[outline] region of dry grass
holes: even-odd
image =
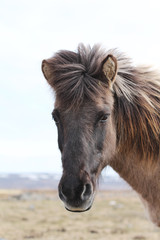
[[[160,240],[160,230],[155,227],[146,219],[143,207],[135,193],[130,191],[116,192],[118,191],[101,192],[97,194],[94,205],[90,211],[83,213],[71,213],[66,211],[57,196],[57,193],[48,191],[49,192],[34,192],[27,194],[20,191],[0,191],[0,239],[11,240],[27,240],[25,239],[44,240],[92,240],[96,239],[101,240]]]

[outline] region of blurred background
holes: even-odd
[[[80,42],[93,46],[96,43],[101,43],[106,49],[117,48],[132,58],[134,64],[150,64],[160,68],[160,0],[136,0],[132,1],[122,0],[44,0],[0,0],[0,70],[1,74],[0,85],[0,189],[12,189],[2,191],[3,204],[13,204],[10,199],[24,203],[21,210],[20,205],[12,205],[10,209],[16,207],[22,211],[17,219],[21,220],[24,229],[26,225],[23,209],[29,209],[33,214],[28,219],[32,219],[36,210],[40,208],[37,202],[33,204],[22,201],[36,201],[33,193],[26,196],[31,196],[31,200],[26,200],[24,193],[11,191],[15,189],[56,189],[61,170],[60,154],[57,145],[57,131],[51,116],[54,105],[54,94],[46,82],[41,71],[41,63],[43,59],[51,57],[55,52],[61,49],[75,50]],[[114,191],[109,197],[108,202],[110,210],[120,209],[120,215],[124,212],[122,207],[132,200],[139,204],[138,200],[132,193],[128,195],[129,188],[110,167],[103,172],[103,179],[100,186],[101,190]],[[137,224],[136,226],[143,226],[138,235],[134,235],[135,228],[134,223],[128,224],[126,218],[118,218],[118,212],[115,216],[119,219],[119,225],[125,219],[127,231],[132,233],[130,238],[125,237],[124,229],[120,225],[111,231],[105,229],[104,234],[97,235],[97,228],[101,228],[100,222],[89,228],[89,237],[73,235],[73,239],[106,239],[107,234],[112,235],[113,239],[159,239],[159,231],[151,227],[147,230],[149,235],[141,234],[144,230],[144,224]],[[62,219],[69,216],[62,212],[62,218],[58,230],[48,238],[42,234],[34,236],[34,230],[25,237],[32,239],[56,239],[66,239],[68,231]],[[4,224],[11,215],[11,225],[2,227],[4,231],[0,235],[6,240],[18,239],[26,239],[21,232],[17,239],[14,235],[6,235],[9,231],[13,232],[12,226],[15,219],[14,213],[5,214],[2,210],[6,206],[1,206],[0,215]],[[121,189],[126,192],[126,203],[118,203],[119,200],[115,200],[117,192]],[[56,208],[59,201],[48,193],[44,199],[39,191],[36,196],[43,201],[56,202]],[[98,209],[102,208],[103,214],[103,199],[107,199],[106,192],[100,196]],[[136,205],[141,213],[140,217],[143,223],[145,217],[141,205]],[[137,219],[139,215],[130,214]],[[69,215],[75,221],[77,217]],[[91,212],[88,218],[93,217]],[[53,227],[44,227],[45,230]],[[132,210],[130,205],[127,210]],[[107,229],[112,226],[108,225]]]

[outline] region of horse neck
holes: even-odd
[[[159,161],[156,161],[155,164],[151,165],[148,160],[141,160],[137,155],[133,154],[129,154],[128,156],[124,156],[120,155],[116,156],[111,162],[110,164],[113,169],[126,181],[127,181],[132,188],[139,194],[141,199],[142,199],[144,204],[148,210],[150,215],[151,219],[155,224],[160,226],[160,172],[160,165]]]

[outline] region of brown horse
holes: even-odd
[[[58,143],[62,156],[63,174],[59,186],[59,196],[64,203],[67,210],[79,212],[85,211],[91,208],[94,198],[97,180],[103,168],[109,165],[137,191],[148,210],[151,218],[154,223],[160,226],[160,117],[160,75],[156,72],[146,67],[135,67],[128,58],[114,50],[106,51],[102,50],[100,46],[88,47],[80,44],[77,52],[65,51],[60,51],[53,57],[42,62],[42,70],[46,79],[54,90],[56,95],[55,108],[52,114],[58,129]]]

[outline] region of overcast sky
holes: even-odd
[[[105,48],[118,48],[134,59],[133,60],[135,64],[152,64],[160,68],[160,0],[136,0],[132,1],[124,0],[54,0],[0,0],[0,72],[1,76],[0,83],[0,172],[61,172],[61,164],[59,151],[57,147],[57,134],[55,125],[51,118],[51,114],[54,104],[54,97],[41,72],[41,61],[45,58],[49,58],[56,51],[62,49],[76,50],[78,43],[83,42],[86,44],[102,43]]]

